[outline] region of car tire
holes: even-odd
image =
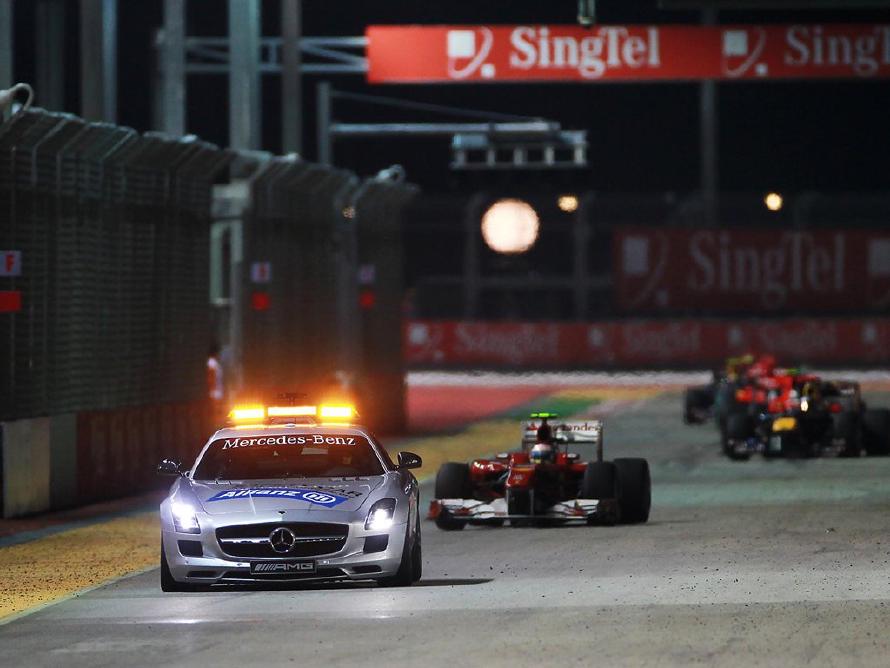
[[[412,582],[420,581],[422,575],[423,568],[422,549],[422,541],[420,516],[418,512],[415,530],[415,539],[411,557],[412,561]]]
[[[465,521],[460,521],[453,519],[453,516],[447,511],[443,510],[435,520],[436,527],[444,531],[456,531],[463,530],[468,522]]]
[[[589,462],[583,475],[579,492],[579,498],[586,499],[616,499],[616,468],[614,462]]]
[[[747,461],[750,456],[748,453],[737,453],[731,445],[736,441],[746,441],[751,434],[750,419],[746,412],[733,412],[727,416],[725,434],[723,440],[723,446],[724,454],[732,460],[739,461]]]
[[[582,478],[578,498],[587,499],[616,499],[616,470],[614,462],[589,462]],[[613,523],[614,518],[588,518],[588,524]]]
[[[626,524],[644,523],[648,520],[651,506],[651,478],[648,463],[644,458],[621,458],[614,460],[616,476],[616,491],[619,510],[620,522]]]
[[[441,465],[436,475],[435,488],[435,499],[458,498],[464,499],[472,498],[472,486],[469,471],[469,465],[464,463],[449,462]]]
[[[833,438],[844,440],[844,448],[838,455],[842,457],[856,457],[860,456],[862,445],[861,428],[858,414],[850,411],[845,411],[832,416],[833,426]]]
[[[435,484],[435,499],[452,499],[457,498],[461,499],[472,498],[472,485],[470,480],[468,464],[452,462],[442,464],[437,473]],[[466,522],[455,520],[449,512],[443,510],[435,521],[438,528],[445,531],[455,531],[464,529]]]
[[[694,387],[686,389],[684,393],[684,414],[683,412],[684,423],[688,425],[701,424],[705,420],[699,415],[703,412],[707,412],[711,407],[713,403],[712,398],[712,392],[707,388]]]
[[[890,454],[890,409],[871,409],[864,412],[862,424],[863,430],[863,444],[868,455],[873,456],[881,456]]]
[[[419,528],[413,540],[410,531],[406,529],[406,535],[401,559],[399,568],[395,575],[378,580],[378,584],[385,587],[408,587],[420,578],[418,563],[422,560],[422,556],[420,546]]]
[[[531,515],[531,499],[530,494],[526,491],[518,491],[508,490],[506,494],[506,498],[508,514],[513,515]],[[510,522],[513,527],[529,526],[533,523],[531,519],[511,519]]]
[[[194,591],[195,587],[185,583],[180,583],[174,579],[168,564],[162,539],[160,554],[160,587],[163,592],[181,592]]]

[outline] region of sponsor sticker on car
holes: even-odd
[[[251,497],[265,497],[284,498],[300,500],[327,507],[333,507],[347,500],[347,497],[323,492],[317,490],[296,488],[246,488],[228,490],[220,492],[209,498],[206,502],[234,500]]]
[[[314,561],[278,561],[274,562],[250,562],[250,574],[296,575],[307,575],[316,573],[316,565]]]

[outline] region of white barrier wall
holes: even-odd
[[[2,450],[2,477],[3,517],[9,518],[47,510],[50,506],[50,467],[51,453],[50,448],[51,418],[34,418],[0,423],[0,450]]]

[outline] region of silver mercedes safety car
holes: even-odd
[[[383,585],[409,585],[420,578],[422,565],[418,483],[410,470],[421,465],[420,456],[400,451],[397,464],[366,429],[352,423],[352,410],[345,407],[284,406],[237,409],[231,413],[232,426],[215,432],[190,468],[184,471],[177,461],[163,460],[158,473],[177,477],[160,508],[162,542],[160,560],[161,590],[182,591],[209,585],[267,582],[374,580]]]

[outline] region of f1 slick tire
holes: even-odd
[[[890,455],[890,409],[867,409],[863,415],[863,436],[864,444],[867,454],[873,456]]]
[[[442,465],[438,470],[435,483],[435,499],[461,499],[472,498],[472,486],[469,473],[469,464],[449,462]],[[466,522],[454,520],[450,513],[444,512],[435,519],[438,528],[446,531],[461,530],[465,527]]]
[[[648,520],[651,506],[651,480],[648,462],[641,458],[619,458],[614,461],[616,476],[616,488],[620,519],[621,523],[628,524],[643,523]]]
[[[702,388],[695,387],[686,389],[684,396],[684,411],[683,415],[684,423],[689,425],[696,424],[700,424],[704,422],[702,414],[707,412],[710,408],[712,404],[712,393],[706,388]]]
[[[579,498],[586,499],[616,499],[616,480],[617,476],[615,464],[611,462],[589,462],[583,476],[579,492]],[[595,524],[594,519],[589,519],[588,524]]]
[[[728,415],[726,423],[726,427],[723,442],[723,446],[724,454],[731,459],[737,461],[747,461],[750,456],[748,453],[738,453],[734,450],[733,443],[739,441],[746,441],[750,435],[750,419],[746,413],[740,412],[733,412]]]
[[[838,455],[842,457],[859,457],[862,444],[860,422],[859,415],[851,411],[845,411],[840,413],[833,415],[833,438],[843,440],[844,444],[844,448]]]
[[[530,515],[532,511],[531,497],[528,491],[507,490],[506,498],[508,514],[513,515]],[[532,521],[527,519],[511,519],[510,523],[512,527],[532,526]]]
[[[616,474],[616,465],[612,462],[589,462],[583,476],[579,493],[579,498],[586,499],[608,499],[615,498]]]

